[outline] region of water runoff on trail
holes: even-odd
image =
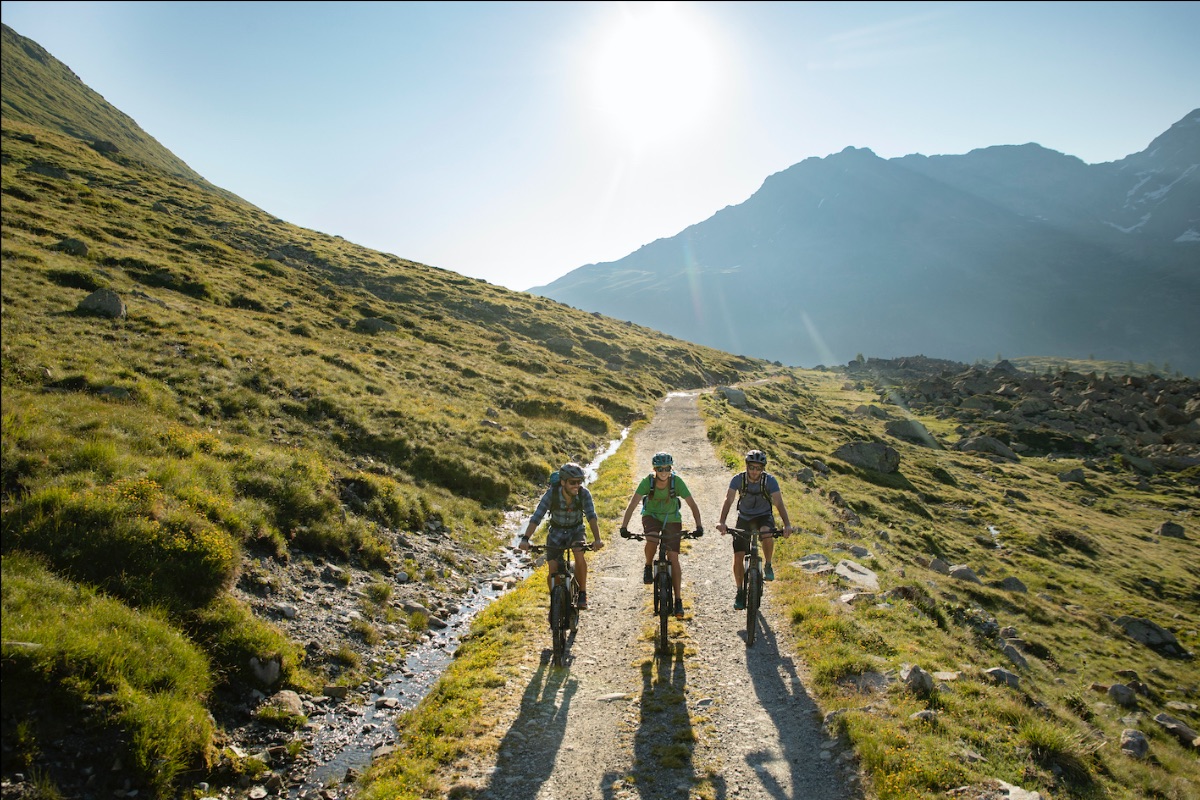
[[[292,786],[290,796],[294,798],[343,781],[349,771],[362,772],[375,756],[388,752],[394,740],[394,719],[417,705],[428,693],[450,663],[461,638],[468,631],[475,616],[530,573],[537,564],[515,546],[525,514],[508,511],[502,529],[511,533],[511,542],[505,549],[505,561],[496,575],[486,576],[464,596],[457,611],[447,620],[444,628],[432,630],[424,641],[410,649],[402,665],[382,679],[373,681],[370,696],[363,705],[350,707],[343,703],[330,703],[328,710],[314,712],[308,717],[312,732],[309,762],[313,765],[305,780]],[[585,467],[585,485],[596,478],[600,464],[617,450],[629,433],[625,428],[618,439],[614,440]]]

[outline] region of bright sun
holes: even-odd
[[[624,12],[601,40],[592,65],[592,89],[601,118],[636,148],[675,141],[691,127],[704,120],[712,106],[718,78],[716,55],[712,42],[700,23],[677,3],[622,4]]]

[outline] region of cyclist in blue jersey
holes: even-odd
[[[564,550],[569,547],[574,551],[575,579],[579,589],[576,607],[581,610],[588,609],[586,589],[588,569],[583,546],[586,542],[585,519],[593,534],[592,550],[602,549],[597,516],[590,491],[583,487],[584,469],[576,463],[570,462],[559,468],[557,485],[552,484],[540,500],[520,540],[519,549],[529,551],[531,537],[548,513],[550,517],[549,530],[546,541],[546,556],[548,567],[548,579],[551,586]]]
[[[716,527],[724,535],[726,531],[726,517],[736,498],[738,517],[736,529],[769,531],[776,528],[772,507],[778,509],[783,523],[783,536],[790,534],[792,529],[777,479],[765,470],[768,456],[761,450],[751,450],[745,454],[746,469],[731,480],[720,514],[720,520]],[[747,540],[735,535],[733,539],[733,575],[736,588],[734,609],[744,609],[746,600],[742,584]],[[774,548],[773,536],[765,533],[760,538],[763,555],[765,580],[775,580],[771,561]]]

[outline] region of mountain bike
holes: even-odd
[[[562,667],[565,661],[568,639],[577,631],[579,610],[577,606],[579,587],[575,579],[573,548],[565,548],[559,568],[551,578],[549,613],[549,624],[552,640],[552,666]],[[530,545],[529,552],[541,555],[548,548],[544,545]],[[588,551],[593,550],[592,546],[589,542],[576,548]]]
[[[656,639],[656,653],[665,654],[669,652],[669,620],[673,613],[674,597],[673,579],[671,566],[661,533],[637,534],[629,531],[627,538],[643,541],[648,538],[658,539],[659,543],[656,557],[652,564],[653,569],[652,592],[654,607],[654,612],[658,619],[658,627]],[[680,539],[698,538],[694,531],[681,531]]]
[[[784,534],[782,529],[771,529],[766,531],[752,530],[742,530],[726,526],[726,532],[748,542],[748,546],[743,559],[744,568],[742,583],[738,590],[745,593],[746,627],[746,646],[752,646],[756,640],[758,615],[763,592],[764,580],[759,551],[759,540],[762,533],[773,535]]]

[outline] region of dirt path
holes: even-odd
[[[823,731],[817,710],[804,689],[803,672],[792,656],[768,587],[758,641],[750,649],[745,646],[745,614],[733,611],[730,542],[714,529],[731,475],[717,459],[698,416],[695,394],[668,396],[636,441],[636,465],[649,467],[654,452],[669,451],[701,510],[706,537],[686,544],[682,572],[686,619],[672,622],[673,654],[654,659],[649,591],[641,582],[642,545],[603,531],[608,547],[590,557],[589,602],[564,670],[531,659],[527,686],[504,716],[511,719],[492,770],[476,777],[470,796],[500,800],[592,800],[596,798],[804,798],[808,800],[848,800],[858,796],[852,763]],[[694,526],[685,503],[684,527]]]

